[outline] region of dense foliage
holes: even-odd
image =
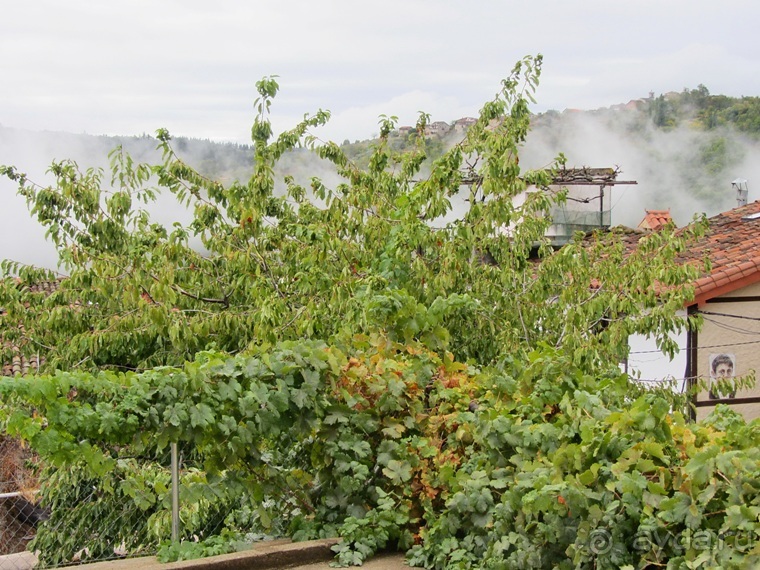
[[[623,357],[628,333],[650,332],[661,337],[683,324],[672,315],[690,293],[677,285],[690,280],[700,268],[673,266],[672,259],[688,242],[688,234],[676,238],[671,231],[651,236],[629,257],[615,238],[600,238],[596,244],[577,242],[552,257],[544,233],[551,221],[542,214],[563,197],[562,192],[529,192],[523,204],[513,200],[533,185],[544,189],[552,179],[551,169],[521,172],[518,153],[530,126],[529,98],[536,85],[540,64],[529,59],[521,63],[460,142],[435,161],[428,176],[419,181],[427,150],[424,136],[410,153],[396,153],[386,144],[395,124],[389,118],[381,121],[381,136],[367,170],[354,166],[334,143],[318,143],[307,131],[329,119],[322,111],[273,140],[267,113],[278,85],[272,79],[259,82],[258,117],[253,125],[254,173],[247,184],[236,182],[228,186],[202,176],[176,157],[167,132],[158,133],[166,161],[157,165],[136,164],[118,149],[112,155],[111,185],[105,184],[101,170],[79,171],[75,163],[65,161],[51,166],[58,184],[42,188],[11,167],[4,167],[59,251],[61,269],[67,273],[52,296],[26,287],[58,275],[6,261],[2,266],[6,274],[18,274],[21,283],[6,279],[0,285],[0,300],[9,320],[23,326],[5,331],[7,342],[34,356],[44,348],[47,370],[145,369],[161,365],[179,365],[210,345],[234,354],[265,342],[304,338],[328,339],[385,329],[395,340],[421,340],[436,348],[449,347],[458,359],[473,358],[484,365],[504,354],[529,349],[539,341],[576,351],[577,358]],[[306,189],[288,177],[286,195],[275,194],[274,166],[285,152],[303,143],[336,166],[341,181],[332,188],[314,176]],[[141,203],[154,201],[161,190],[191,208],[191,221],[169,226],[155,222]],[[654,295],[656,282],[674,286]],[[424,114],[417,128],[424,130]]]
[[[655,124],[660,127],[672,127],[682,122],[690,122],[701,129],[710,130],[725,126],[731,126],[742,132],[756,135],[760,134],[760,98],[747,96],[738,98],[721,95],[712,95],[704,85],[700,85],[695,89],[685,89],[680,93],[670,93],[666,96],[662,94],[650,100],[647,108]]]
[[[313,139],[309,131],[329,119],[322,110],[275,138],[267,116],[278,87],[273,78],[260,81],[253,129],[253,174],[248,182],[225,184],[203,176],[178,158],[168,132],[157,133],[164,160],[155,165],[136,164],[118,148],[112,155],[111,185],[97,169],[81,172],[73,161],[53,164],[56,185],[42,188],[12,167],[4,167],[57,247],[65,276],[51,295],[31,287],[41,279],[58,279],[53,273],[5,261],[0,296],[5,321],[3,357],[14,347],[31,355],[45,349],[47,376],[1,382],[3,426],[31,443],[50,465],[44,497],[54,513],[34,542],[47,564],[69,560],[87,544],[90,552],[144,552],[168,537],[166,446],[176,441],[183,451],[183,533],[202,538],[213,553],[250,533],[288,534],[297,538],[341,534],[339,561],[356,564],[385,545],[409,549],[411,561],[431,567],[615,567],[670,563],[672,567],[740,567],[754,556],[746,547],[679,550],[684,533],[757,537],[757,427],[724,412],[711,426],[686,426],[679,413],[687,401],[667,390],[644,393],[617,370],[631,332],[652,334],[667,353],[676,349],[668,333],[698,323],[675,316],[693,292],[688,285],[701,267],[675,265],[674,259],[703,224],[677,234],[670,228],[647,237],[630,253],[617,232],[582,237],[555,253],[543,235],[551,221],[543,214],[565,194],[548,189],[553,169],[522,171],[517,154],[530,126],[529,104],[539,79],[541,58],[525,58],[461,140],[421,172],[428,156],[425,136],[403,153],[388,143],[396,124],[385,117],[367,169],[353,163],[338,145]],[[276,193],[275,165],[287,152],[302,145],[333,165],[340,179],[333,185],[313,176],[307,188],[286,176],[284,194]],[[189,222],[164,225],[151,218],[150,205],[160,193],[188,206]],[[135,506],[122,518],[130,527],[107,533],[98,522],[119,505]],[[645,546],[633,541],[639,532],[657,537]],[[590,541],[606,531],[610,549]],[[423,133],[427,117],[422,115],[416,129]]]
[[[377,336],[356,338],[345,351],[316,342],[290,342],[253,355],[230,358],[206,352],[182,369],[161,369],[140,374],[59,374],[51,378],[4,380],[0,385],[8,431],[28,439],[50,464],[56,476],[44,486],[45,500],[53,506],[53,519],[42,528],[33,546],[41,551],[43,563],[65,563],[86,544],[95,558],[126,546],[133,553],[149,550],[169,537],[168,475],[157,459],[170,441],[178,441],[193,467],[185,472],[181,494],[183,532],[189,549],[200,550],[192,535],[206,539],[207,554],[230,548],[248,533],[289,534],[299,539],[340,534],[338,561],[354,565],[384,546],[409,550],[411,563],[432,568],[640,568],[666,565],[670,568],[748,568],[760,561],[756,542],[760,525],[760,429],[724,407],[704,425],[687,425],[667,392],[636,391],[615,367],[594,377],[583,372],[563,352],[545,347],[519,359],[508,358],[482,371],[416,345],[400,345]],[[74,508],[57,508],[64,499]]]

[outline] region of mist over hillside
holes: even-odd
[[[102,169],[104,185],[109,185],[111,180],[109,153],[118,147],[131,156],[135,163],[157,164],[162,159],[155,137],[145,135],[130,137],[98,136],[46,131],[38,132],[0,127],[0,164],[14,166],[31,180],[42,186],[53,184],[55,180],[48,170],[54,161],[73,160],[82,171],[92,168]],[[52,245],[44,239],[45,230],[32,219],[24,199],[16,194],[17,186],[5,177],[0,177],[0,190],[3,222],[0,226],[0,259],[9,259],[52,269],[56,267],[57,255]],[[252,172],[252,146],[176,137],[171,143],[180,158],[206,176],[228,185],[234,181],[247,181]],[[293,176],[298,183],[307,185],[311,176],[319,176],[328,184],[337,184],[338,178],[333,168],[309,151],[297,150],[284,156],[280,162],[276,174],[279,190],[285,189],[283,178],[287,175]],[[178,205],[172,195],[165,195],[147,208],[155,220],[169,227],[175,221],[188,222],[192,213]]]
[[[750,200],[760,199],[760,144],[757,139],[730,126],[722,126],[709,131],[700,130],[692,124],[683,123],[667,129],[658,128],[648,117],[626,111],[603,110],[594,112],[549,113],[536,118],[521,157],[521,165],[531,168],[545,166],[550,158],[561,152],[565,154],[569,166],[620,167],[619,180],[631,180],[639,183],[634,186],[618,186],[612,189],[612,225],[636,226],[644,216],[646,209],[669,209],[678,225],[686,225],[695,214],[704,213],[711,216],[736,206],[736,198],[730,182],[737,178],[748,179]]]
[[[621,185],[612,189],[612,225],[636,226],[648,209],[669,209],[678,225],[686,225],[696,213],[705,213],[710,216],[735,207],[736,202],[731,183],[736,177],[748,180],[750,202],[760,197],[760,99],[713,96],[702,85],[698,89],[635,100],[626,105],[592,111],[550,111],[536,116],[520,157],[522,169],[546,167],[560,153],[564,153],[569,167],[619,167],[618,179],[636,181],[638,185]],[[153,136],[116,137],[56,132],[33,132],[0,126],[0,164],[13,165],[43,186],[54,182],[46,171],[54,160],[73,159],[81,169],[103,168],[105,183],[110,181],[108,154],[119,145],[137,162],[155,163],[162,160]],[[0,178],[3,220],[0,226],[0,258],[55,268],[55,251],[44,239],[44,230],[32,220],[23,199],[16,195],[16,186],[6,178]],[[235,180],[246,181],[252,172],[252,146],[177,137],[172,143],[179,157],[202,173],[227,185]],[[284,187],[283,179],[287,174],[306,187],[313,176],[320,177],[329,188],[340,182],[332,166],[305,149],[285,154],[275,173],[280,190]],[[189,219],[189,213],[178,208],[169,195],[150,208],[157,221],[168,224]],[[430,152],[435,157],[463,138],[462,131],[452,131],[427,137]],[[343,150],[358,163],[368,160],[373,140],[342,143]],[[412,143],[397,131],[393,144],[400,148]]]

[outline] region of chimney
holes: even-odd
[[[731,186],[736,190],[737,207],[741,207],[747,205],[748,197],[748,189],[747,180],[738,178],[731,182]]]
[[[646,214],[644,218],[637,227],[639,229],[658,231],[664,227],[669,223],[673,221],[669,209],[667,210],[645,210]]]

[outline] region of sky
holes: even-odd
[[[733,96],[760,95],[760,45],[753,30],[760,19],[760,3],[752,0],[715,0],[613,2],[609,0],[539,1],[525,2],[486,0],[389,0],[371,3],[358,0],[282,0],[264,2],[255,0],[141,0],[100,2],[79,0],[30,0],[6,3],[0,23],[0,75],[4,84],[0,98],[0,124],[6,127],[114,135],[137,135],[167,128],[172,134],[247,144],[254,115],[255,83],[263,77],[277,74],[281,89],[272,106],[272,120],[276,132],[292,127],[306,114],[323,108],[332,112],[331,123],[317,134],[336,141],[366,139],[376,133],[380,114],[397,116],[401,125],[414,123],[420,110],[443,122],[476,115],[482,104],[493,96],[518,59],[541,52],[545,62],[534,111],[599,108],[641,97],[705,85],[713,92]]]

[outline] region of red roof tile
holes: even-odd
[[[643,220],[639,224],[638,229],[658,230],[673,221],[669,209],[667,210],[645,210],[646,214]]]
[[[688,250],[680,255],[678,259],[680,263],[700,263],[709,257],[711,268],[709,273],[705,273],[694,282],[695,296],[693,303],[701,304],[712,298],[727,294],[760,281],[760,200],[720,214],[708,219],[709,227],[704,236],[689,246]],[[641,228],[636,229],[626,228],[615,228],[623,242],[626,250],[631,251],[637,247],[640,240],[650,232]],[[759,214],[755,220],[750,217],[754,214]]]
[[[18,374],[24,375],[39,370],[40,365],[45,362],[45,358],[39,354],[39,351],[30,346],[19,346],[26,343],[14,343],[12,344],[3,337],[3,329],[14,324],[5,322],[6,311],[0,306],[0,345],[6,348],[10,348],[11,356],[6,362],[0,362],[0,375],[5,376],[12,376]],[[49,295],[57,289],[59,281],[45,281],[30,286],[24,285],[18,282],[17,287],[28,287],[29,291],[35,293],[41,293],[44,295]]]
[[[709,273],[702,276],[695,283],[695,303],[702,303],[711,298],[728,293],[760,281],[760,216],[756,219],[746,218],[754,214],[760,214],[760,200],[720,214],[709,219],[709,228],[705,235],[690,247],[688,251],[680,256],[681,261],[700,261],[706,257],[710,259],[712,267]]]

